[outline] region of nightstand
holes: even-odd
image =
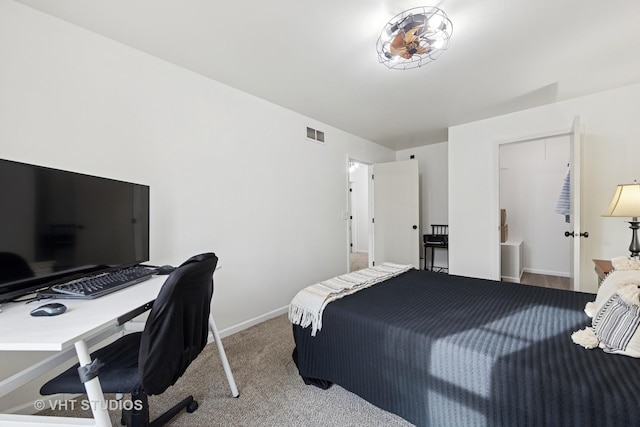
[[[593,259],[595,266],[595,271],[598,276],[598,285],[599,287],[602,281],[609,272],[613,270],[613,266],[609,260],[603,260]]]

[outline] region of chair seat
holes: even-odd
[[[443,246],[447,246],[448,244],[448,236],[446,235],[441,235],[427,234],[425,235],[424,236],[424,242],[423,242],[425,246],[439,246],[437,247]]]
[[[141,388],[140,376],[138,366],[138,351],[142,334],[138,332],[125,335],[114,342],[98,350],[91,354],[91,360],[98,360],[105,365],[99,369],[100,383],[104,393],[130,393]],[[84,393],[85,389],[79,378],[78,371],[78,363],[55,378],[43,385],[39,392],[43,395],[47,395],[59,393]]]

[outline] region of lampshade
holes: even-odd
[[[407,69],[419,67],[432,61],[448,48],[453,28],[451,21],[443,11],[436,7],[416,7],[400,13],[392,18],[383,28],[376,44],[379,62],[391,69]]]
[[[640,254],[640,241],[638,240],[637,231],[640,227],[640,221],[637,220],[640,215],[640,185],[634,180],[634,184],[626,184],[618,185],[612,201],[609,207],[603,216],[616,217],[630,217],[633,219],[629,223],[632,230],[632,239],[629,248],[632,257],[638,257]]]
[[[608,209],[602,216],[617,217],[640,217],[640,184],[635,182],[632,184],[626,184],[618,185],[614,196]]]

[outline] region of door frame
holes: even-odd
[[[494,241],[496,242],[494,248],[495,258],[497,266],[498,280],[501,280],[501,256],[500,233],[500,147],[503,145],[534,140],[558,137],[563,136],[569,136],[571,139],[570,145],[577,143],[573,140],[575,133],[575,124],[581,122],[578,115],[573,120],[571,126],[560,130],[549,131],[496,141],[494,145],[494,187],[496,196],[495,201],[495,224],[497,224]],[[574,274],[581,274],[579,269],[577,273],[572,268],[571,275],[571,280],[574,285],[574,290],[578,290],[577,281],[574,281]],[[571,183],[573,197],[573,187],[580,191],[580,183],[576,184],[574,179]],[[581,164],[577,165],[573,165],[572,170],[581,171]],[[570,262],[574,264],[577,260],[574,259],[575,255],[572,251]],[[582,133],[582,129],[578,129],[578,132]],[[581,141],[576,141],[580,145]],[[582,258],[579,253],[578,258]],[[582,161],[582,155],[579,160]]]
[[[499,145],[499,150],[500,154],[499,159],[499,172],[500,170],[499,181],[498,202],[501,209],[507,207],[503,202],[502,195],[502,187],[504,183],[502,177],[503,159],[502,155],[504,147],[511,146],[516,146],[520,144],[544,144],[548,141],[557,138],[564,138],[564,144],[565,142],[570,164],[572,155],[571,150],[571,141],[568,134],[563,134],[561,135],[557,135],[531,139],[515,141],[516,142],[503,143]],[[565,277],[564,273],[560,275],[569,279],[572,275],[572,263],[573,259],[571,254],[572,248],[568,248],[568,252],[564,255],[568,257],[565,264],[563,262],[563,269],[566,268]],[[520,277],[508,277],[508,281],[512,281],[516,283],[520,283]],[[573,229],[573,219],[570,224],[563,226],[563,233],[568,228]],[[529,241],[527,247],[531,248],[533,247]],[[501,250],[500,261],[502,265],[502,252]],[[524,265],[524,258],[519,262]],[[502,271],[501,272],[500,280],[503,280]],[[530,179],[536,179],[533,175]],[[527,242],[526,237],[523,242]],[[566,239],[566,237],[562,237],[562,239]],[[566,167],[564,171],[566,172]]]
[[[351,186],[349,168],[351,162],[355,162],[370,168],[371,163],[357,159],[347,154],[346,159],[346,202],[347,210],[344,215],[346,222],[347,243],[346,248],[347,272],[351,272],[350,260],[351,250],[351,243],[352,234],[351,227],[353,226],[351,216],[352,216],[351,207],[351,194],[350,190]],[[366,190],[368,195],[367,218],[368,227],[366,232],[368,236],[368,266],[371,267],[371,258],[373,241],[372,232],[372,215],[371,180],[367,178],[367,185],[365,189],[361,188],[362,191]],[[368,173],[370,176],[370,171]]]

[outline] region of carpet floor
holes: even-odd
[[[178,401],[190,394],[199,402],[199,408],[193,413],[180,412],[169,425],[174,426],[241,427],[262,426],[299,427],[354,426],[406,427],[413,425],[399,417],[375,407],[359,397],[338,386],[325,390],[305,385],[299,376],[291,355],[294,345],[291,326],[285,314],[222,339],[240,394],[238,398],[232,397],[215,345],[210,343],[178,382],[161,395],[149,397],[152,419]],[[80,416],[90,417],[87,411],[49,411],[41,412],[41,415]],[[114,426],[119,425],[120,413],[115,411],[110,413]],[[114,395],[105,395],[107,400],[114,399]]]
[[[368,267],[368,253],[362,253],[350,252],[350,272],[357,271]]]
[[[525,272],[522,277],[520,283],[530,285],[567,290],[571,290],[571,285],[569,277],[564,277],[547,275],[537,274]]]

